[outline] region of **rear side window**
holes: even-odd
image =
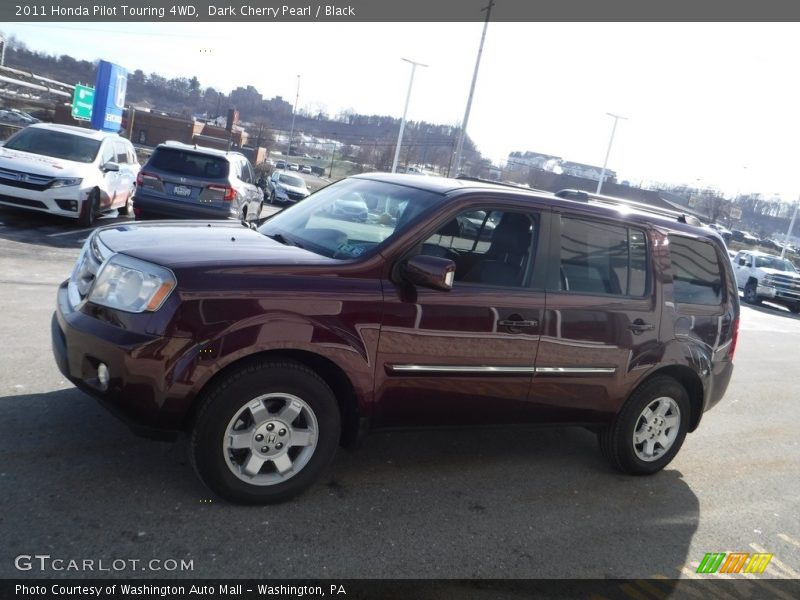
[[[153,168],[179,175],[207,179],[222,179],[227,177],[229,173],[229,164],[227,160],[221,157],[191,152],[180,149],[162,147],[157,148],[150,160],[150,164]]]
[[[641,297],[648,292],[648,269],[646,237],[643,230],[614,224],[562,217],[561,226],[560,290],[568,292]]]
[[[711,243],[674,235],[670,235],[669,240],[674,296],[676,302],[701,305],[720,305],[723,299],[722,294],[722,277],[717,254]]]

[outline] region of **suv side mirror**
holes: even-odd
[[[110,161],[105,163],[100,167],[103,172],[116,172],[120,171],[120,167],[118,163]]]
[[[742,258],[739,258],[738,263],[741,266],[745,266],[746,262],[746,260],[743,256]]]
[[[450,291],[453,285],[455,270],[455,263],[448,259],[424,255],[417,255],[409,259],[401,265],[400,271],[403,277],[412,284],[442,291]]]

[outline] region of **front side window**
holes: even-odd
[[[5,143],[4,147],[8,149],[22,151],[72,161],[86,163],[92,163],[97,156],[101,142],[97,140],[64,132],[35,127],[28,127],[15,134]]]
[[[353,178],[343,180],[323,188],[302,201],[284,210],[267,221],[258,229],[261,233],[284,244],[299,246],[322,255],[339,259],[351,259],[364,257],[376,251],[389,240],[414,225],[418,217],[433,209],[442,198],[441,194],[383,182]],[[286,177],[294,177],[281,174],[281,181]]]
[[[464,283],[511,287],[521,287],[525,285],[538,239],[538,214],[496,210],[488,208],[465,211],[443,225],[423,243],[420,254],[449,258],[456,264],[455,286]]]
[[[704,305],[721,305],[723,298],[722,276],[717,254],[712,244],[694,239],[678,236],[670,235],[669,240],[674,296],[676,302],[681,303]]]
[[[559,278],[561,291],[580,293],[642,297],[648,292],[648,269],[646,236],[643,230],[609,223],[562,217],[561,222],[561,242]]]

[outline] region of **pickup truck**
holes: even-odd
[[[738,288],[744,292],[744,301],[751,304],[760,304],[761,300],[766,300],[783,305],[794,313],[800,313],[800,275],[792,263],[777,256],[758,251],[742,250],[732,260]]]

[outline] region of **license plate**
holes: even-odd
[[[175,195],[180,196],[186,197],[191,195],[191,188],[186,186],[178,185],[174,187],[173,191]]]

